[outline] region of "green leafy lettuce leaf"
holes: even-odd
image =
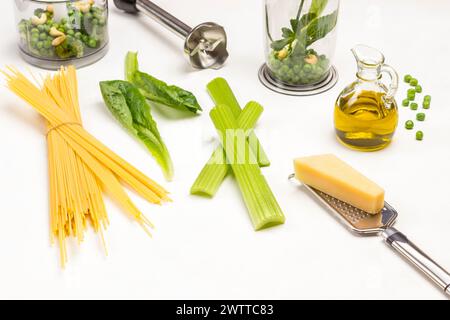
[[[173,164],[168,150],[161,137],[156,124],[151,115],[150,107],[145,98],[140,92],[138,88],[127,81],[115,80],[113,81],[106,81],[100,82],[100,87],[103,98],[107,107],[113,115],[129,133],[136,137],[146,146],[162,169],[167,180],[171,180],[173,176]]]
[[[133,52],[128,52],[125,63],[125,74],[126,80],[137,86],[143,95],[149,100],[175,109],[188,111],[194,113],[201,111],[203,110],[198,103],[196,98],[192,93],[174,85],[170,85],[146,73],[139,71],[139,67],[137,57],[137,53]]]

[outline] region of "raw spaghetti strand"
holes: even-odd
[[[150,229],[154,226],[139,210],[124,191],[121,182],[126,184],[150,202],[158,204],[170,200],[166,190],[125,161],[84,130],[82,123],[79,106],[77,77],[75,67],[63,68],[52,77],[48,76],[43,79],[43,84],[40,89],[16,69],[9,67],[7,72],[3,72],[6,76],[9,89],[37,110],[47,121],[48,163],[50,187],[50,230],[52,243],[59,242],[61,266],[67,264],[66,238],[75,237],[78,243],[82,243],[88,224],[99,234],[106,252],[103,230],[107,228],[109,222],[101,193],[106,192],[151,236]]]

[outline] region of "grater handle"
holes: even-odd
[[[446,294],[450,296],[450,274],[443,268],[434,261],[413,243],[402,233],[392,227],[390,227],[383,232],[383,236],[387,244],[420,270],[430,279],[442,289]]]

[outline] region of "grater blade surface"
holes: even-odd
[[[380,213],[376,214],[371,214],[366,212],[316,189],[307,185],[304,185],[308,190],[326,206],[333,215],[337,217],[340,222],[341,222],[352,231],[360,235],[378,235],[386,229],[394,224],[398,215],[396,210],[386,202],[384,207]]]

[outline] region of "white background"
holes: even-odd
[[[61,270],[58,263],[58,247],[49,246],[47,161],[44,122],[31,108],[3,88],[0,89],[0,298],[109,298],[182,299],[237,298],[273,299],[336,298],[377,299],[411,298],[438,299],[445,298],[434,286],[388,248],[380,238],[358,238],[337,223],[302,189],[287,181],[294,157],[322,153],[334,153],[386,188],[386,199],[400,212],[398,227],[445,267],[450,268],[450,218],[449,183],[450,146],[449,67],[450,1],[364,0],[342,0],[335,63],[341,77],[335,88],[321,95],[303,98],[278,95],[263,87],[257,79],[257,71],[264,58],[262,0],[201,0],[179,1],[160,0],[156,2],[191,25],[209,20],[222,24],[228,32],[230,59],[222,70],[192,71],[183,56],[181,41],[150,19],[123,14],[111,7],[110,25],[111,45],[109,54],[97,64],[79,71],[82,113],[86,128],[115,151],[150,176],[170,189],[174,202],[161,207],[148,204],[130,192],[137,204],[156,225],[153,239],[149,239],[143,231],[112,203],[106,201],[111,224],[107,232],[109,256],[105,257],[97,236],[90,231],[80,249],[69,240],[69,263],[65,271]],[[189,189],[214,147],[214,130],[208,115],[212,103],[205,90],[205,84],[216,76],[226,77],[242,104],[254,98],[266,108],[256,130],[272,161],[272,166],[263,170],[287,218],[286,225],[254,233],[235,181],[229,176],[213,200],[189,195]],[[415,141],[414,132],[404,130],[403,124],[414,112],[400,107],[400,123],[393,144],[383,151],[368,153],[351,151],[338,144],[334,136],[332,118],[334,101],[342,88],[354,79],[355,67],[350,48],[357,43],[365,43],[380,49],[400,74],[410,73],[418,78],[425,92],[432,95],[431,107],[422,126],[425,136],[422,142]],[[165,183],[159,168],[145,149],[121,129],[103,105],[98,86],[98,81],[122,78],[124,56],[127,50],[139,50],[141,68],[155,76],[193,91],[206,111],[200,117],[170,118],[157,109],[153,113],[174,160],[176,175],[173,183]],[[17,54],[12,1],[1,1],[1,65],[12,64],[24,70],[27,66]],[[402,84],[396,99],[402,101],[407,87]]]

